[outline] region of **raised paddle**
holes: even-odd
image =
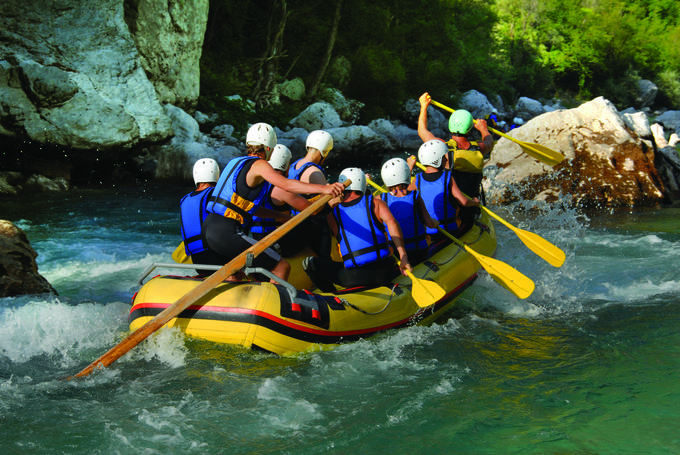
[[[513,231],[525,245],[533,252],[550,264],[556,267],[561,267],[565,260],[566,256],[563,250],[554,245],[538,235],[529,231],[523,230],[514,226],[486,207],[480,204],[480,208],[488,214]],[[417,166],[424,171],[427,168],[419,162],[415,162]]]
[[[534,143],[528,143],[517,139],[503,133],[493,128],[489,127],[488,129],[498,135],[518,144],[527,154],[540,161],[548,165],[553,166],[564,160],[564,155],[545,146]],[[453,113],[455,110],[440,103],[434,100],[430,100],[430,103],[442,109]]]
[[[438,226],[437,230],[446,236],[473,256],[492,277],[492,278],[519,298],[524,299],[531,295],[535,287],[533,281],[509,265],[500,261],[477,252],[442,228]]]
[[[184,310],[204,297],[225,279],[245,267],[249,255],[256,257],[307,218],[321,209],[333,196],[325,195],[271,233],[215,272],[169,307],[164,310],[128,336],[117,345],[108,351],[77,374],[69,378],[86,376],[99,367],[106,367],[122,356],[150,335],[159,329]],[[343,182],[346,188],[352,181],[348,180]]]

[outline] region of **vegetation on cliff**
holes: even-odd
[[[256,101],[260,109],[266,109],[272,89],[277,83],[299,77],[305,81],[308,102],[316,98],[324,84],[340,88],[347,96],[365,102],[364,120],[397,113],[400,103],[427,90],[444,99],[473,88],[490,95],[500,95],[506,103],[513,103],[519,96],[586,100],[599,95],[605,96],[621,109],[636,105],[637,80],[650,79],[660,88],[657,104],[671,108],[680,108],[680,3],[674,0],[435,0],[421,1],[385,0],[211,0],[201,66],[201,98],[198,109],[219,110],[224,107],[224,96],[238,93]]]

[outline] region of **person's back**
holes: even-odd
[[[404,238],[405,247],[412,263],[419,263],[428,257],[428,244],[427,227],[435,228],[439,224],[432,219],[426,209],[418,190],[409,190],[408,187],[411,181],[411,171],[406,161],[400,158],[395,158],[387,161],[381,168],[381,177],[389,192],[381,194],[381,198],[385,201],[390,211],[401,227]]]
[[[351,179],[351,185],[345,189],[344,201],[334,207],[328,217],[330,227],[338,242],[342,263],[333,262],[328,258],[309,257],[303,263],[304,269],[322,291],[335,291],[334,282],[346,287],[368,286],[372,287],[384,285],[400,273],[391,256],[388,235],[392,238],[400,257],[401,270],[412,269],[404,246],[403,235],[399,226],[382,199],[366,194],[366,176],[359,168],[347,168],[340,173],[339,183]]]
[[[220,174],[219,166],[215,160],[207,158],[197,160],[193,168],[193,177],[196,189],[183,197],[180,202],[180,211],[181,231],[186,255],[191,257],[193,264],[204,264],[208,256],[207,249],[202,239],[201,232],[202,223],[208,215],[206,208],[207,203],[212,194],[215,184],[219,178]],[[205,269],[196,271],[200,274],[206,273]]]
[[[429,214],[435,219],[444,230],[454,232],[462,228],[458,211],[459,206],[469,207],[480,204],[477,199],[470,199],[461,192],[452,176],[450,170],[444,168],[444,158],[448,152],[447,144],[437,138],[423,144],[418,151],[418,158],[421,163],[426,166],[426,171],[417,175],[415,180],[414,185],[420,192],[421,197]],[[427,232],[435,239],[439,240],[441,236],[436,229],[428,227]]]

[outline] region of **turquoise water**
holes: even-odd
[[[177,203],[187,188],[126,188],[115,190],[75,190],[65,194],[26,196],[20,201],[0,199],[0,218],[11,220],[25,230],[38,256],[39,269],[60,294],[0,299],[0,436],[4,453],[133,454],[139,453],[308,454],[419,453],[478,454],[680,454],[680,273],[680,208],[665,208],[588,217],[569,211],[522,207],[492,208],[518,227],[535,232],[566,250],[567,262],[557,270],[526,249],[513,233],[499,225],[499,258],[535,280],[536,290],[528,300],[518,300],[484,274],[464,295],[450,318],[432,326],[402,329],[328,351],[281,358],[186,338],[175,330],[161,330],[108,368],[81,380],[65,380],[124,338],[127,330],[127,314],[139,274],[153,261],[166,262],[179,241]]]

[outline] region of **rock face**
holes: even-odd
[[[130,147],[140,142],[153,142],[163,140],[172,134],[170,122],[161,104],[166,102],[190,105],[198,98],[198,62],[207,15],[207,0],[168,1],[142,0],[135,1],[113,0],[34,0],[26,2],[0,2],[0,135],[76,149],[104,151]]]
[[[199,60],[202,52],[202,46],[207,23],[209,0],[129,0],[124,2],[125,20],[128,26],[139,54],[142,67],[155,88],[161,103],[169,103],[184,109],[194,108],[199,96],[200,78]]]
[[[37,254],[30,245],[25,233],[9,221],[0,220],[0,297],[8,297],[27,294],[57,293],[52,286],[38,272],[38,268],[35,260]]]
[[[562,153],[567,159],[552,168],[530,157],[516,144],[506,139],[498,140],[487,166],[487,175],[492,175],[493,165],[499,171],[484,183],[488,195],[502,203],[517,198],[554,200],[559,195],[572,195],[574,204],[586,207],[655,205],[663,200],[664,186],[654,164],[655,158],[652,142],[643,140],[629,128],[612,103],[601,97],[584,104],[575,109],[549,112],[536,117],[520,128],[513,130],[510,134],[521,141],[540,144]],[[514,185],[516,190],[512,195],[505,185]]]

